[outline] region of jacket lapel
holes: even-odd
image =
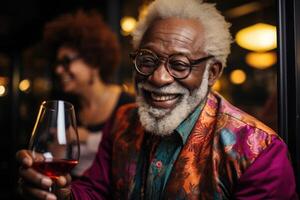
[[[174,165],[165,190],[165,199],[192,199],[202,197],[206,199],[206,196],[212,198],[211,190],[213,190],[212,178],[213,174],[211,158],[213,137],[213,133],[216,120],[218,105],[217,99],[210,93],[209,94],[206,103],[187,141],[179,155]],[[201,189],[205,187],[205,191]]]
[[[114,191],[116,191],[114,195],[115,199],[128,199],[130,196],[134,187],[134,178],[136,174],[137,168],[137,163],[140,156],[142,144],[144,136],[144,131],[138,119],[137,109],[136,108],[133,112],[125,114],[124,118],[128,118],[127,119],[119,123],[119,129],[114,131],[115,135],[114,143],[113,148],[113,152],[112,171],[113,175]]]

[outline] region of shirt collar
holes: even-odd
[[[183,145],[186,143],[187,139],[191,132],[194,127],[195,124],[205,104],[206,100],[202,101],[195,109],[180,125],[175,129],[175,133],[179,134],[180,138],[182,139],[182,143]]]

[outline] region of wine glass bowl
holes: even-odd
[[[79,158],[79,142],[74,107],[71,103],[59,100],[54,100],[52,101],[45,101],[41,104],[34,128],[33,129],[29,145],[29,149],[31,150],[34,162],[33,164],[33,168],[43,174],[55,180],[60,176],[68,173],[78,164]]]

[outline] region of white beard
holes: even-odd
[[[188,89],[176,82],[172,83],[171,85],[165,86],[161,88],[157,88],[147,83],[138,83],[138,94],[136,99],[138,104],[138,111],[141,123],[145,130],[153,134],[161,136],[166,136],[172,134],[175,129],[190,115],[198,105],[205,100],[207,95],[208,89],[208,65],[204,72],[202,79],[201,85],[190,93]],[[156,108],[148,104],[145,99],[142,93],[142,89],[149,91],[160,93],[169,93],[182,94],[181,98],[175,107],[171,109]]]

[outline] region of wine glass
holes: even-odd
[[[59,176],[68,174],[78,163],[80,150],[74,107],[71,103],[60,100],[55,100],[51,101],[46,101],[42,102],[31,137],[29,145],[29,150],[31,150],[34,162],[32,167],[39,172],[49,177],[53,180],[57,180]],[[49,188],[50,191],[54,189]]]

